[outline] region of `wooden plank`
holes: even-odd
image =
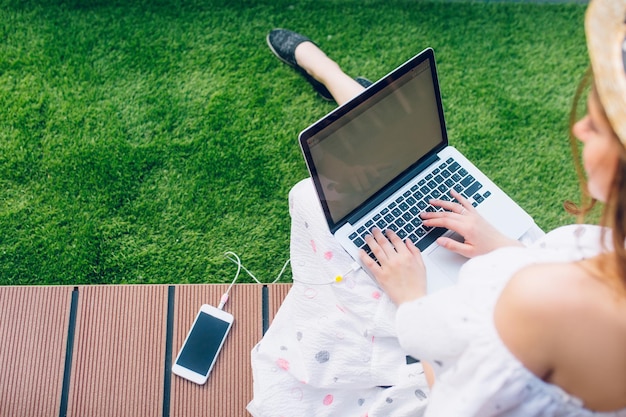
[[[291,288],[292,284],[285,284],[281,283],[279,284],[272,284],[268,285],[269,294],[268,295],[268,302],[270,324],[274,318],[287,294]]]
[[[252,397],[252,376],[250,358],[250,350],[261,339],[262,319],[262,286],[254,284],[238,284],[232,288],[229,302],[224,309],[234,315],[234,322],[227,340],[206,384],[201,386],[185,380],[177,376],[172,377],[172,386],[170,416],[175,417],[216,416],[234,417],[243,416],[250,417],[245,408]],[[224,285],[177,285],[176,290],[175,316],[173,344],[173,356],[176,356],[193,321],[201,305],[205,303],[217,306],[222,295],[228,286]]]
[[[64,370],[68,325],[73,287],[0,287],[0,338],[2,345],[0,352],[0,367],[2,374],[0,381],[0,416],[5,417],[55,416],[59,414]]]
[[[68,404],[68,416],[113,417],[158,416],[162,414],[166,335],[167,301],[167,285],[129,286],[79,286],[79,296],[74,353]]]
[[[169,370],[165,368],[168,293],[169,285],[127,286],[83,286],[78,289],[73,357],[68,360],[71,365],[67,399],[67,416],[163,416],[249,416],[245,408],[252,397],[252,383],[250,351],[262,336],[262,286],[254,284],[237,284],[231,291],[231,299],[225,309],[236,317],[232,330],[209,380],[204,386],[198,386],[171,374],[171,385],[166,384]],[[0,363],[6,375],[0,382],[0,417],[58,415],[62,390],[70,310],[73,287],[0,287],[0,312],[6,319],[0,322],[0,338],[12,341],[0,350]],[[217,305],[227,285],[179,285],[174,287],[173,324],[171,354],[175,357],[201,304],[206,303]],[[291,286],[287,284],[268,284],[268,313],[271,321]]]

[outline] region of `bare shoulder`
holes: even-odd
[[[590,409],[609,411],[626,407],[626,372],[626,355],[626,297],[606,280],[593,276],[582,260],[581,263],[542,264],[527,267],[515,274],[504,289],[496,305],[494,313],[494,323],[503,343],[521,363],[538,377],[561,388],[580,399]]]
[[[501,296],[507,302],[501,304],[511,305],[525,310],[529,313],[539,313],[543,315],[567,306],[576,306],[581,299],[585,299],[584,294],[592,286],[596,284],[585,270],[576,263],[547,263],[532,265],[524,268],[519,271],[510,279]]]
[[[546,379],[555,367],[555,359],[559,353],[559,347],[565,332],[569,332],[569,322],[573,323],[578,315],[575,310],[587,310],[585,292],[588,296],[589,277],[581,267],[573,263],[555,263],[529,266],[517,272],[506,285],[496,305],[494,316],[496,328],[503,342],[508,348],[525,366],[539,377]]]

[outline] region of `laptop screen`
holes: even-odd
[[[310,170],[316,181],[316,187],[327,215],[335,225],[378,193],[396,178],[408,171],[432,151],[447,144],[440,108],[440,101],[433,60],[427,59],[411,64],[414,58],[372,86],[378,90],[357,98],[346,105],[349,111],[319,122],[318,130],[306,138],[305,156]]]

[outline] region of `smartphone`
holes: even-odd
[[[231,327],[234,319],[231,314],[210,305],[203,304],[198,313],[172,367],[173,373],[200,385],[206,382]]]

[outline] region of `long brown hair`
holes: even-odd
[[[621,151],[616,169],[601,216],[600,223],[607,230],[612,230],[612,252],[605,247],[604,253],[595,259],[594,266],[590,272],[604,280],[608,278],[611,283],[618,284],[621,290],[626,290],[626,154],[626,150],[621,143]],[[568,200],[563,205],[568,212],[577,216],[579,223],[583,221],[597,202],[588,192],[586,175],[581,161],[579,140],[573,135],[573,127],[579,118],[578,109],[586,91],[593,86],[593,74],[590,67],[577,88],[570,114],[570,132],[569,136],[572,153],[581,191],[581,204],[577,205]],[[602,243],[606,242],[605,234],[603,230]],[[620,140],[615,133],[615,140]]]

